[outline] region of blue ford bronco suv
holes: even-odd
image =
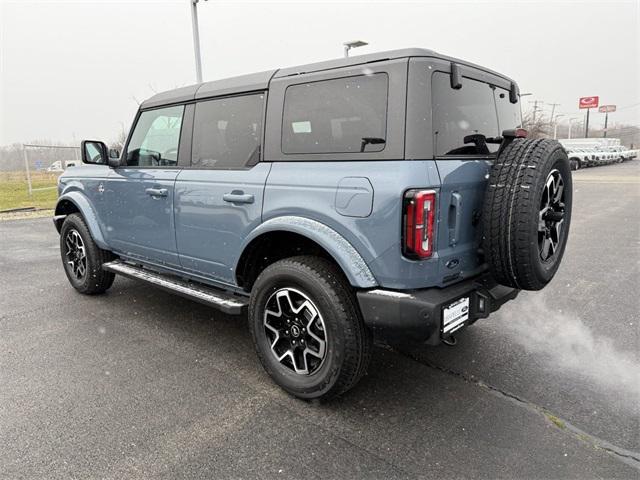
[[[83,294],[100,294],[110,288],[117,274],[137,279],[232,314],[247,315],[257,354],[267,373],[288,393],[304,399],[327,399],[350,389],[366,371],[373,337],[426,344],[452,343],[454,333],[497,310],[523,290],[540,290],[552,279],[561,262],[569,231],[572,197],[570,165],[565,150],[553,139],[528,139],[522,129],[519,90],[514,81],[489,69],[422,49],[406,49],[316,63],[194,85],[158,94],[141,104],[122,154],[97,141],[82,141],[83,166],[68,169],[59,179],[59,196],[54,221],[59,234],[63,266],[71,285]]]

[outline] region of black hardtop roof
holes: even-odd
[[[141,108],[151,108],[169,104],[184,102],[196,99],[267,89],[272,78],[280,78],[289,76],[359,65],[381,61],[412,57],[432,57],[472,67],[505,79],[510,82],[514,81],[508,77],[486,68],[463,60],[443,55],[429,49],[415,48],[407,48],[336,59],[291,67],[255,73],[196,84],[159,93],[146,100],[141,104]]]

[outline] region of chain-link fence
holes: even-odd
[[[58,176],[68,168],[81,166],[80,148],[73,146],[22,144],[3,149],[0,165],[0,211],[40,208],[52,208],[55,204],[57,193],[56,189]]]
[[[57,179],[58,175],[69,167],[81,166],[80,151],[80,147],[24,144],[23,149],[24,168],[27,180],[28,192],[30,196],[36,191],[51,189],[56,189],[56,184],[52,185],[40,186],[40,180],[46,180],[52,177]]]

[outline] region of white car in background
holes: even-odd
[[[78,160],[69,160],[63,161],[59,160],[54,162],[47,168],[47,172],[64,172],[67,168],[72,167],[77,167],[82,166],[82,162]]]
[[[605,165],[611,163],[612,163],[613,158],[613,154],[609,151],[608,152],[607,147],[600,147],[599,151],[598,152],[599,160],[599,164],[601,165]]]
[[[568,148],[567,152],[572,170],[577,170],[592,165],[591,155],[590,153],[580,148]]]
[[[620,162],[621,161],[629,160],[632,158],[630,150],[627,147],[623,146],[611,146],[606,148],[613,154],[618,157]]]

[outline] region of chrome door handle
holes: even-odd
[[[148,188],[144,191],[149,195],[155,197],[167,197],[168,195],[168,189],[164,188]]]
[[[223,195],[223,201],[231,203],[243,203],[252,204],[255,200],[254,195],[250,194],[246,194],[238,192],[230,192],[232,193],[227,193]]]

